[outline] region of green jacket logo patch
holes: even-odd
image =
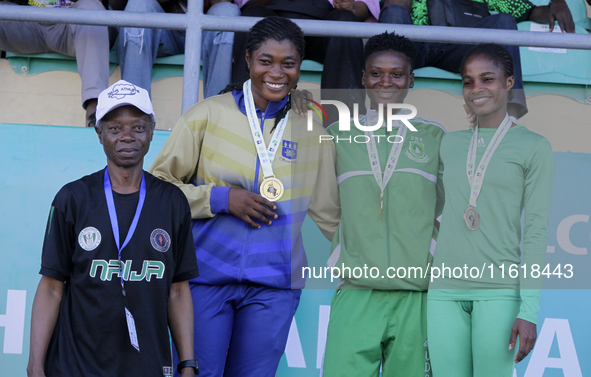
[[[408,158],[414,161],[423,163],[429,161],[430,159],[426,153],[424,143],[422,142],[422,138],[418,138],[413,136],[409,144],[409,146],[405,153]]]
[[[424,144],[421,143],[416,141],[412,141],[409,146],[409,149],[411,153],[412,154],[417,158],[423,158],[425,155]]]

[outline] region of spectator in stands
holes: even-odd
[[[21,54],[29,54],[55,52],[76,57],[78,69],[82,83],[82,105],[86,112],[86,126],[94,126],[97,100],[99,93],[108,87],[109,73],[109,31],[107,27],[99,26],[11,21],[0,21],[0,50]],[[28,0],[29,5],[41,7],[54,7],[105,10],[105,5],[98,0]],[[6,2],[0,2],[3,6],[15,5],[16,1]]]
[[[364,112],[364,101],[365,95],[361,81],[364,65],[362,40],[358,38],[328,37],[306,37],[306,58],[324,64],[321,82],[321,89],[360,89],[358,90],[348,90],[324,92],[322,98],[339,100],[350,105],[360,103],[360,112]],[[242,16],[257,17],[265,17],[277,15],[294,19],[307,19],[358,22],[375,22],[379,16],[379,7],[378,0],[365,0],[361,1],[345,0],[334,0],[334,6],[330,0],[271,0],[267,1],[251,0],[241,8]],[[233,58],[234,62],[232,77],[233,83],[242,83],[248,79],[249,75],[244,57],[245,45],[247,37],[246,33],[236,33]],[[334,105],[326,108],[329,121],[337,120],[338,116]]]
[[[527,0],[488,0],[483,3],[474,1],[469,12],[477,15],[474,17],[466,17],[458,4],[449,0],[440,0],[436,2],[429,2],[425,0],[385,0],[379,18],[380,23],[452,26],[499,29],[517,30],[517,23],[526,20],[542,23],[549,23],[552,30],[557,20],[563,32],[574,32],[574,23],[569,9],[564,0],[552,0],[548,6],[536,6]],[[425,42],[415,42],[419,53],[415,63],[415,68],[431,66],[458,73],[462,59],[472,46],[467,44],[460,44]],[[523,87],[519,46],[506,46],[513,58],[515,65],[515,84],[513,90],[514,96],[509,105],[509,114],[518,118],[528,113]],[[490,16],[489,9],[500,13]],[[438,5],[437,9],[428,8],[427,3],[431,7]]]
[[[128,28],[120,29],[119,48],[119,57],[122,79],[144,88],[151,92],[152,65],[157,57],[183,54],[185,46],[185,31],[142,28]],[[216,95],[230,83],[232,58],[232,45],[235,33],[215,31],[204,31],[202,41],[202,51],[204,92],[205,98]],[[110,0],[113,9],[136,12],[185,13],[187,9],[187,0]],[[224,16],[240,16],[239,7],[228,0],[205,0],[204,9],[209,15]]]

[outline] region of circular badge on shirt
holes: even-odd
[[[150,238],[151,244],[156,250],[161,252],[165,252],[169,249],[171,242],[170,237],[166,231],[159,228],[154,230],[151,234]]]
[[[79,244],[83,249],[87,251],[91,251],[95,249],[100,244],[101,240],[101,234],[96,228],[92,227],[86,227],[79,233],[78,240]]]

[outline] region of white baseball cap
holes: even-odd
[[[130,105],[134,106],[143,112],[149,115],[154,115],[152,104],[148,92],[144,89],[138,86],[132,84],[124,80],[120,80],[99,94],[96,112],[96,120],[97,122],[103,118],[109,112],[121,106]]]

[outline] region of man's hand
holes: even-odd
[[[355,1],[353,0],[333,0],[334,7],[337,9],[343,9],[348,10],[352,12],[354,12],[354,5]]]
[[[369,14],[369,9],[366,4],[362,1],[356,0],[358,1],[352,0],[333,0],[333,4],[336,9],[342,9],[351,11],[355,15],[359,21],[364,21],[368,18]]]
[[[571,33],[575,33],[575,27],[571,12],[568,6],[564,0],[552,0],[549,5],[549,19],[550,31],[552,32],[555,25],[555,21],[557,21],[560,27],[563,32]]]
[[[575,27],[571,13],[565,1],[566,0],[552,0],[548,6],[536,6],[531,12],[528,20],[542,24],[548,22],[551,33],[554,29],[555,21],[558,21],[560,27],[563,32],[574,33]]]
[[[294,90],[291,95],[292,103],[292,108],[299,116],[306,117],[309,107],[305,104],[309,102],[304,100],[308,99],[313,100],[313,96],[312,93],[306,90]]]
[[[530,322],[517,318],[514,323],[512,329],[509,346],[509,350],[514,349],[516,342],[518,336],[519,338],[519,349],[514,361],[517,363],[521,361],[530,353],[534,346],[537,336],[537,329],[536,325]]]
[[[245,189],[232,187],[230,190],[228,204],[229,213],[242,220],[252,227],[259,229],[261,225],[253,221],[253,218],[270,226],[272,222],[270,219],[277,219],[278,215],[274,212],[270,210],[276,210],[277,206],[260,195],[259,195]]]

